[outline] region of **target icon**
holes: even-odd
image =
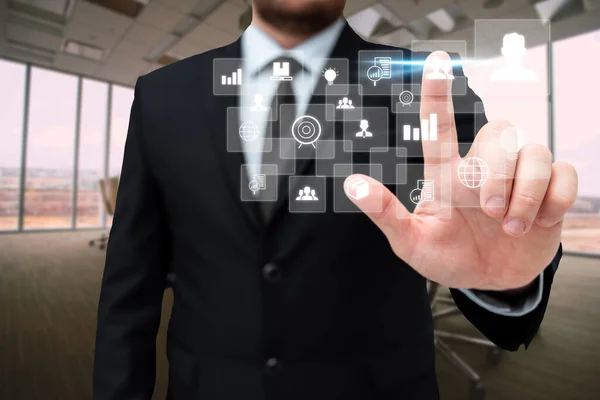
[[[317,119],[311,116],[306,115],[300,117],[296,119],[292,127],[292,134],[294,138],[299,144],[299,149],[303,145],[311,145],[316,148],[314,144],[320,136],[322,131],[321,125]]]
[[[401,101],[402,106],[410,106],[414,100],[414,96],[412,92],[407,90],[400,92],[399,99],[400,103]]]

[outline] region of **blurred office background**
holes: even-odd
[[[0,355],[0,399],[91,399],[91,372],[97,300],[104,259],[102,236],[110,229],[116,179],[120,171],[135,78],[167,64],[234,41],[249,22],[250,10],[246,0],[0,0]],[[452,349],[480,375],[488,399],[596,399],[600,390],[600,147],[600,125],[597,120],[600,89],[600,0],[443,0],[397,1],[347,0],[346,17],[357,32],[369,40],[410,47],[417,41],[463,43],[462,58],[497,58],[502,39],[479,35],[476,20],[518,19],[551,21],[551,28],[527,37],[526,63],[537,71],[541,89],[537,96],[527,98],[525,105],[505,100],[494,102],[481,93],[489,118],[515,118],[523,132],[523,141],[549,145],[557,159],[575,164],[581,181],[578,199],[566,219],[563,240],[566,254],[557,276],[545,323],[528,351],[499,354],[467,343],[453,343]],[[443,399],[468,399],[470,383],[464,371],[438,354],[438,370]],[[172,297],[167,291],[159,340],[157,399],[164,398],[167,366],[164,355],[165,329]],[[477,337],[477,333],[461,315],[438,322],[447,331]],[[477,93],[482,69],[467,63],[465,71]]]

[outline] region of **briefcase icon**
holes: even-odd
[[[345,182],[345,190],[348,195],[349,196],[357,200],[359,200],[369,195],[369,183],[364,179],[360,177],[355,177],[350,179]]]

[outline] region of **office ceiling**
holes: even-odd
[[[234,41],[242,32],[240,18],[248,11],[247,0],[0,0],[0,57],[18,60],[126,85],[133,85],[137,77],[172,61],[190,56]],[[600,28],[600,0],[450,0],[347,0],[345,15],[351,24],[362,36],[371,40],[398,45],[409,45],[414,40],[466,40],[471,53],[474,35],[473,28],[475,19],[537,19],[542,17],[552,20],[552,37],[556,39]]]

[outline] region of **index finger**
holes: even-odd
[[[454,77],[452,73],[452,60],[446,52],[440,51],[435,51],[427,57],[424,65],[421,89],[421,104],[420,108],[421,130],[421,139],[425,164],[437,164],[442,156],[447,155],[454,157],[458,155],[458,140],[454,117],[454,109],[451,90]]]

